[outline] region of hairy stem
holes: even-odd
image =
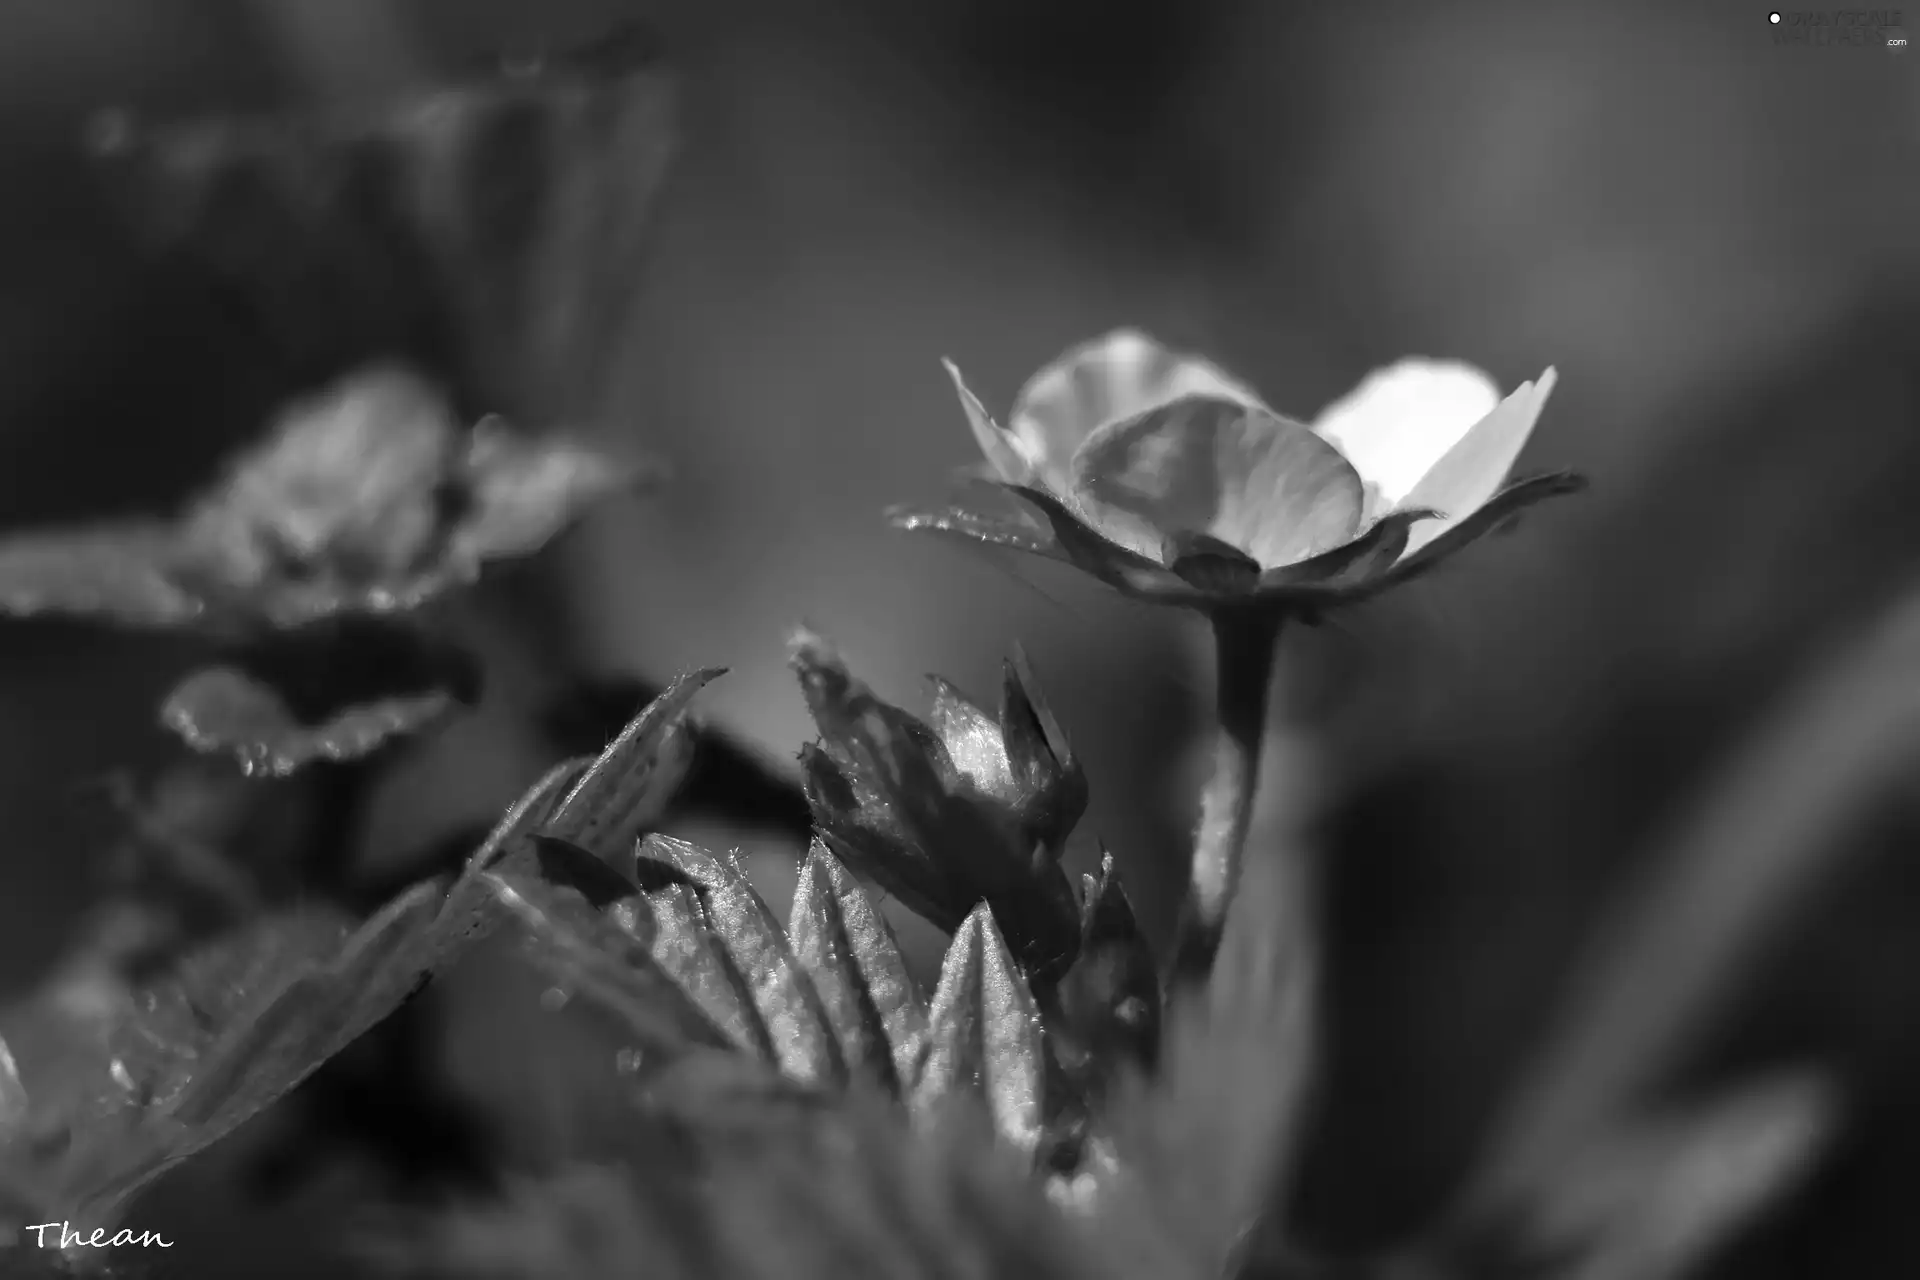
[[[1269,611],[1226,611],[1211,616],[1216,652],[1216,735],[1212,771],[1201,795],[1201,814],[1195,833],[1188,888],[1175,938],[1174,978],[1197,977],[1207,972],[1218,948],[1226,911],[1239,879],[1252,814],[1267,720],[1267,707],[1281,617]]]

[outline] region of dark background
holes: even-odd
[[[1409,352],[1470,358],[1510,386],[1554,363],[1562,378],[1523,465],[1578,465],[1595,486],[1418,588],[1291,642],[1285,700],[1296,738],[1346,797],[1331,838],[1338,1060],[1326,1138],[1302,1212],[1317,1238],[1355,1246],[1401,1230],[1446,1187],[1590,923],[1722,752],[1819,649],[1903,585],[1920,549],[1920,185],[1913,181],[1920,65],[1883,49],[1776,47],[1762,11],[1745,5],[1121,3],[990,0],[692,0],[641,7],[581,0],[8,0],[0,16],[0,515],[6,527],[172,506],[286,393],[187,273],[147,265],[109,215],[79,153],[84,121],[104,104],[155,116],[373,99],[490,51],[562,42],[636,15],[653,22],[684,77],[683,146],[600,423],[671,459],[678,478],[655,498],[598,516],[554,556],[579,657],[603,673],[730,665],[705,702],[713,718],[784,762],[810,732],[781,644],[802,618],[836,638],[881,691],[909,699],[928,670],[985,693],[1011,640],[1025,641],[1093,775],[1095,828],[1125,865],[1153,928],[1164,928],[1191,788],[1199,644],[1183,626],[1040,570],[1022,576],[888,532],[878,514],[890,501],[931,496],[972,449],[937,358],[953,356],[993,406],[1063,346],[1123,322],[1213,354],[1287,410],[1309,415],[1374,366]],[[1843,1066],[1864,1107],[1833,1171],[1730,1274],[1893,1277],[1920,1265],[1905,1206],[1920,1091],[1920,884],[1907,831],[1894,829],[1843,862],[1730,1022],[1729,1063],[1810,1051]],[[46,969],[90,890],[78,780],[166,755],[150,710],[180,660],[172,646],[37,624],[0,631],[0,978],[20,990]],[[275,1216],[233,1201],[218,1156],[156,1192],[148,1221],[182,1240],[184,1274],[333,1273],[351,1164]],[[407,802],[382,805],[365,837],[371,858],[500,805],[539,770],[509,671],[481,716],[404,765]],[[512,973],[480,963],[451,986],[454,1074],[512,1036]],[[792,880],[773,842],[749,833],[772,896]],[[469,1085],[508,1100],[539,1091],[532,1077]]]

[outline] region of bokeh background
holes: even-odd
[[[1415,589],[1289,642],[1279,710],[1335,804],[1328,834],[1338,1069],[1302,1215],[1314,1236],[1338,1248],[1390,1237],[1433,1206],[1556,998],[1570,959],[1699,782],[1790,679],[1920,568],[1920,62],[1884,49],[1776,46],[1762,9],[1728,3],[1282,5],[1265,0],[919,0],[659,0],[8,0],[0,24],[0,526],[170,508],[292,388],[227,325],[192,272],[154,266],[110,214],[80,151],[86,121],[105,105],[152,117],[374,101],[498,50],[538,51],[638,17],[655,26],[683,80],[681,145],[609,384],[565,409],[672,461],[676,480],[649,500],[599,515],[551,555],[542,606],[574,663],[607,674],[729,665],[706,701],[711,717],[784,768],[810,728],[782,650],[794,622],[825,630],[881,691],[911,699],[931,670],[985,694],[1010,643],[1026,643],[1093,775],[1095,829],[1124,865],[1151,928],[1164,931],[1191,794],[1201,648],[1185,627],[1039,569],[1018,572],[886,530],[885,505],[935,495],[973,448],[937,360],[951,355],[994,405],[1064,346],[1123,323],[1209,353],[1303,416],[1401,353],[1467,357],[1511,385],[1555,364],[1562,378],[1523,465],[1580,467],[1595,484]],[[1728,1022],[1727,1065],[1810,1052],[1844,1067],[1862,1117],[1827,1174],[1727,1267],[1738,1276],[1896,1276],[1920,1266],[1906,1203],[1920,1140],[1920,850],[1898,821],[1843,858]],[[20,991],[46,971],[91,891],[82,780],[166,757],[150,709],[181,661],[175,646],[40,624],[0,629],[0,982]],[[335,1274],[352,1167],[280,1210],[247,1205],[215,1161],[160,1188],[151,1213],[183,1239],[182,1274]],[[403,765],[405,798],[378,807],[364,836],[370,860],[497,809],[545,762],[519,725],[540,679],[508,663],[483,715]],[[513,975],[500,968],[452,985],[474,1010],[447,1052],[455,1075],[510,1037]],[[782,878],[780,838],[743,829],[768,878]],[[470,1087],[538,1093],[535,1077]]]

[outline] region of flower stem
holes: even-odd
[[[1235,610],[1210,615],[1216,650],[1216,738],[1212,771],[1201,795],[1201,814],[1195,833],[1188,888],[1175,937],[1173,976],[1177,979],[1205,975],[1218,948],[1226,911],[1239,878],[1258,780],[1281,615],[1268,610]]]

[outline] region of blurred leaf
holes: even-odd
[[[483,881],[523,927],[526,940],[523,953],[564,991],[589,1000],[619,1017],[625,1030],[650,1051],[683,1052],[691,1045],[725,1046],[729,1043],[677,983],[654,960],[646,942],[588,903],[575,891],[514,871],[482,872]]]
[[[65,1013],[67,1044],[49,1064],[54,1088],[31,1103],[26,1135],[0,1148],[9,1183],[33,1188],[36,1208],[56,1216],[111,1228],[128,1199],[156,1176],[217,1141],[288,1092],[319,1066],[391,1012],[426,979],[433,952],[428,927],[441,906],[440,888],[424,883],[398,898],[356,931],[323,916],[272,917],[183,959],[171,972],[114,1004],[99,1004],[83,1014]],[[34,1026],[58,1028],[42,1017]]]
[[[655,835],[643,841],[640,857],[668,864],[697,888],[701,911],[708,928],[725,949],[729,963],[745,982],[769,1041],[773,1060],[788,1078],[806,1085],[839,1086],[846,1082],[846,1065],[813,982],[796,960],[783,929],[732,857],[722,858],[685,841]]]
[[[723,1114],[734,1109],[662,1097],[686,1133],[687,1154],[638,1152],[627,1167],[569,1170],[548,1181],[515,1183],[500,1206],[473,1206],[395,1235],[388,1254],[404,1275],[500,1279],[563,1276],[589,1280],[646,1274],[651,1280],[841,1280],[848,1277],[1030,1277],[1034,1280],[1141,1280],[1168,1275],[1151,1249],[1122,1254],[1053,1211],[1019,1160],[988,1142],[964,1111],[944,1113],[919,1128],[908,1128],[881,1102],[857,1093],[837,1105],[788,1109],[786,1122],[733,1126]]]
[[[475,428],[466,463],[466,513],[453,531],[452,559],[476,565],[494,560],[528,556],[541,548],[590,507],[664,474],[656,464],[642,471],[615,463],[606,453],[580,442],[549,435],[535,438],[519,435],[497,420],[487,420]]]
[[[924,1040],[926,1012],[890,926],[852,876],[818,839],[804,862],[795,891],[789,928],[793,953],[811,975],[846,1062],[857,1071],[866,1070],[890,1092],[913,1080]]]
[[[1247,1249],[1272,1208],[1295,1158],[1301,1111],[1315,1058],[1313,1015],[1314,960],[1291,923],[1302,910],[1302,849],[1286,846],[1249,857],[1227,915],[1219,952],[1205,986],[1180,988],[1170,995],[1155,1076],[1128,1074],[1113,1091],[1104,1121],[1120,1160],[1097,1190],[1104,1221],[1149,1213],[1202,1275],[1224,1274]]]
[[[886,514],[889,522],[903,531],[933,533],[966,542],[1006,548],[1065,563],[1072,563],[1049,531],[1032,521],[1013,516],[967,509],[960,507],[926,508],[903,505],[890,508]]]
[[[19,617],[53,614],[83,614],[130,627],[176,628],[199,622],[207,603],[182,580],[175,529],[162,522],[123,522],[89,528],[48,530],[10,536],[0,542],[0,612]]]
[[[12,1142],[24,1127],[29,1117],[30,1102],[19,1074],[18,1066],[4,1039],[0,1039],[0,1148]]]
[[[835,850],[909,907],[946,931],[956,931],[979,902],[988,902],[1022,962],[1040,978],[1055,976],[1070,962],[1077,939],[1077,903],[1054,850],[1032,834],[1022,810],[986,789],[1013,778],[1004,743],[987,733],[985,716],[948,686],[936,692],[936,713],[957,736],[951,749],[931,727],[873,694],[820,637],[801,631],[791,642],[791,660],[822,741],[801,751],[803,775],[815,820]],[[971,775],[956,762],[955,750],[977,770]],[[1020,804],[1051,802],[1021,793]]]
[[[560,803],[547,825],[548,833],[574,844],[620,868],[630,865],[635,842],[662,814],[691,761],[694,739],[685,716],[693,695],[725,671],[714,668],[691,672],[676,679],[608,745]]]
[[[1527,1251],[1534,1257],[1568,1259],[1553,1270],[1571,1280],[1681,1280],[1776,1200],[1807,1171],[1833,1124],[1834,1100],[1820,1081],[1796,1076],[1745,1088],[1670,1120],[1630,1124],[1600,1140],[1534,1188],[1519,1208]]]
[[[129,625],[168,628],[195,625],[230,633],[265,628],[292,629],[337,616],[390,614],[413,610],[452,588],[473,582],[490,559],[529,554],[579,516],[585,505],[638,481],[640,473],[560,438],[520,439],[496,422],[470,433],[459,428],[438,391],[405,371],[373,366],[287,407],[262,443],[236,459],[223,480],[196,499],[178,521],[17,535],[0,543],[0,609],[17,616],[61,611]]]
[[[465,405],[524,417],[583,412],[600,392],[632,297],[654,203],[674,147],[674,84],[651,54],[634,48],[613,56],[556,56],[533,65],[471,77],[368,110],[252,119],[220,118],[152,128],[124,118],[96,132],[96,149],[130,223],[160,247],[181,253],[226,288],[253,326],[274,338],[298,377],[326,377],[374,355],[405,358],[455,386]]]
[[[1578,970],[1557,1027],[1522,1080],[1461,1205],[1506,1203],[1536,1184],[1639,1105],[1640,1095],[1684,1058],[1716,1024],[1747,968],[1796,910],[1820,875],[1833,875],[1836,860],[1863,847],[1855,837],[1890,797],[1908,793],[1920,745],[1920,594],[1909,585],[1872,626],[1815,670],[1768,715],[1685,816],[1667,853],[1655,859]]]
[[[1045,1097],[1046,1059],[1041,1018],[1025,979],[1002,940],[989,909],[984,904],[971,913],[949,946],[928,1016],[925,1053],[912,1098],[917,1111],[935,1109],[956,1093],[977,1093],[985,1103],[998,1135],[1017,1150],[1032,1153],[1040,1138]]]
[[[232,753],[245,774],[284,776],[315,760],[346,761],[370,754],[394,738],[422,731],[452,712],[457,704],[452,694],[442,689],[348,707],[318,724],[303,724],[274,690],[242,671],[219,667],[200,670],[176,687],[162,706],[161,722],[197,751]]]

